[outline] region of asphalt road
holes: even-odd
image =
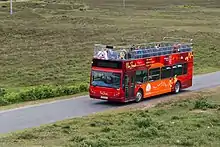
[[[102,111],[113,108],[120,107],[120,105],[113,104],[109,104],[104,101],[90,99],[88,96],[81,96],[81,97],[53,102],[21,108],[3,111],[0,111],[0,133],[8,133],[14,131],[21,130],[27,128],[40,126],[40,125],[54,122],[65,119],[70,118],[88,115],[93,113]],[[220,85],[220,70],[219,72],[211,73],[203,75],[195,76],[193,80],[193,86],[187,90],[194,90],[192,91],[199,90],[205,88],[209,88],[214,87]],[[146,103],[150,101],[154,101],[156,99],[152,99],[141,102]]]

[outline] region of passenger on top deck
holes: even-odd
[[[176,53],[180,51],[181,44],[179,42],[178,44],[174,44],[173,47],[173,53]]]
[[[135,49],[135,45],[132,45],[128,52],[127,53],[127,58],[130,59],[132,58],[133,52]]]
[[[99,51],[97,55],[99,59],[104,59],[108,60],[108,54],[106,50],[102,49],[103,50]]]
[[[157,49],[161,48],[160,47],[160,44],[156,44],[155,47]]]
[[[112,50],[113,49],[108,49],[107,51],[108,59],[117,59],[118,55],[117,52]]]
[[[119,59],[123,59],[122,60],[126,59],[126,55],[127,53],[125,49],[123,49],[119,54]]]

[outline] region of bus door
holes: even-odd
[[[128,72],[130,73],[126,73],[124,77],[124,83],[125,95],[125,99],[128,100],[134,99],[135,95],[135,77],[134,72]]]

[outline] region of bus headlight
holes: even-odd
[[[90,93],[94,94],[95,93],[90,87]]]
[[[120,95],[120,91],[116,91],[118,92],[114,93],[114,96],[119,96]]]

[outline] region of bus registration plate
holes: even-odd
[[[102,99],[108,99],[108,97],[106,96],[101,96]]]

